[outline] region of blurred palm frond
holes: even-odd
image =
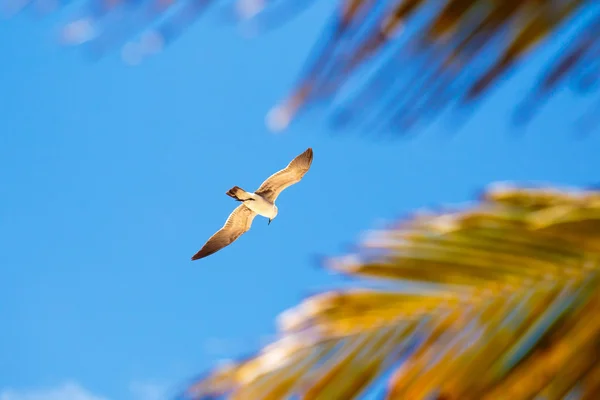
[[[335,103],[333,122],[336,128],[358,127],[369,132],[381,131],[405,134],[420,124],[429,123],[452,107],[460,116],[474,109],[478,101],[501,83],[516,66],[522,66],[540,46],[558,33],[562,34],[560,47],[545,65],[530,93],[517,107],[514,122],[525,123],[554,92],[566,84],[575,94],[584,95],[597,89],[600,73],[600,5],[595,0],[339,0],[339,6],[324,30],[320,41],[292,93],[268,114],[267,122],[272,130],[283,130],[302,111],[313,106]],[[121,46],[123,59],[130,63],[139,63],[146,57],[158,53],[180,36],[212,6],[229,3],[225,15],[233,22],[237,17],[258,21],[258,25],[270,29],[284,23],[311,4],[313,0],[240,0],[227,2],[216,0],[82,0],[86,7],[62,27],[61,37],[64,44],[83,45],[98,58],[116,46]],[[0,0],[14,13],[27,6],[48,11],[70,7],[76,1],[26,0]],[[594,127],[600,114],[600,100],[580,119],[580,129]]]
[[[291,398],[314,399],[350,399],[358,397],[385,376],[387,383],[385,399],[406,399],[561,399],[577,394],[576,399],[600,399],[600,191],[560,190],[553,188],[525,188],[497,185],[486,192],[480,202],[466,210],[420,213],[385,230],[371,233],[357,254],[328,260],[325,264],[333,270],[356,276],[381,279],[391,285],[385,289],[353,288],[316,294],[279,316],[279,338],[252,357],[220,367],[189,385],[182,399],[212,399],[221,398],[258,400]]]
[[[528,122],[537,109],[562,85],[566,84],[580,96],[596,89],[600,75],[600,8],[597,2],[582,0],[448,0],[444,1],[402,0],[377,2],[364,0],[346,0],[337,15],[333,17],[332,28],[324,32],[322,40],[325,44],[312,58],[311,63],[289,96],[269,113],[269,124],[274,131],[285,128],[300,111],[314,104],[328,102],[337,104],[333,116],[334,128],[361,126],[370,132],[381,131],[405,134],[420,124],[431,122],[451,107],[461,115],[477,107],[477,102],[503,82],[515,67],[530,59],[534,51],[561,32],[561,45],[553,58],[547,61],[530,93],[516,109],[513,122],[520,124]],[[591,125],[600,107],[600,103],[581,122]],[[565,33],[565,28],[574,27],[574,31]]]

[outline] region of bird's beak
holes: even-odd
[[[270,224],[272,220],[273,219],[269,219],[268,224],[269,226]]]

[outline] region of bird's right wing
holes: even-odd
[[[308,148],[306,151],[299,155],[290,162],[287,167],[279,171],[267,178],[256,191],[256,194],[261,196],[269,201],[274,202],[280,193],[286,188],[300,181],[309,169],[313,159],[313,152],[312,148]]]
[[[230,244],[237,239],[244,233],[250,229],[254,218],[257,214],[241,203],[230,215],[221,229],[214,234],[192,258],[192,260],[203,258],[216,252]]]

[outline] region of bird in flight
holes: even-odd
[[[192,260],[197,260],[208,256],[218,251],[232,243],[244,233],[249,230],[256,215],[260,215],[269,219],[268,224],[278,215],[278,209],[274,202],[280,193],[288,187],[300,181],[309,169],[313,159],[313,148],[309,148],[294,159],[283,169],[270,176],[254,193],[247,192],[236,185],[225,193],[241,203],[229,216],[222,228],[214,234],[192,258]]]

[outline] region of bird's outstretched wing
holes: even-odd
[[[233,212],[232,212],[221,229],[214,234],[192,258],[192,260],[200,259],[210,255],[229,245],[237,239],[244,233],[250,229],[253,219],[257,214],[241,203]]]
[[[286,168],[279,171],[272,175],[266,180],[262,184],[256,191],[256,194],[261,196],[271,202],[274,202],[280,193],[286,188],[293,184],[299,182],[309,169],[313,159],[313,152],[312,148],[308,148],[306,151],[299,155],[290,162]]]

